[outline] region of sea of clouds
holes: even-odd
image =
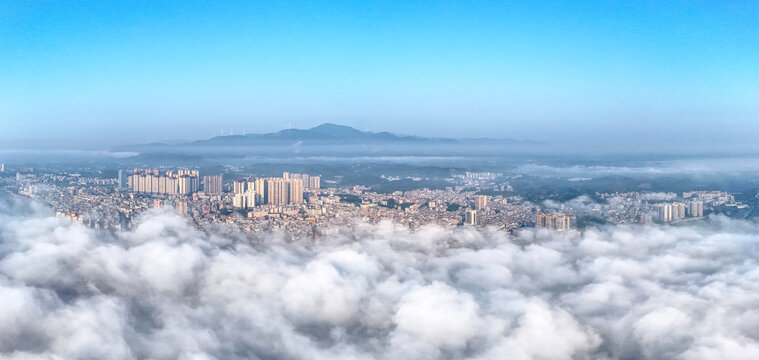
[[[645,177],[668,176],[678,176],[718,178],[729,176],[743,177],[759,175],[759,158],[753,157],[726,157],[724,158],[696,158],[672,160],[633,162],[626,165],[580,165],[556,166],[534,163],[518,166],[515,171],[522,174],[555,177],[564,177],[576,180],[588,180],[594,178],[610,176]]]
[[[195,229],[183,218],[164,208],[148,212],[132,230],[107,235],[53,216],[40,206],[17,201],[0,207],[0,359],[622,359],[759,359],[759,224],[718,217],[681,227],[650,225],[620,226],[586,230],[582,235],[528,230],[514,237],[500,231],[430,226],[414,231],[389,223],[374,225],[357,223],[354,228],[325,232],[319,240],[285,241],[282,234],[259,234],[256,238]]]
[[[608,198],[602,203],[598,202],[587,195],[581,195],[565,202],[559,202],[552,200],[545,200],[540,203],[541,208],[550,210],[554,210],[559,212],[570,209],[585,215],[589,214],[600,213],[603,208],[620,209],[624,207],[627,201],[620,197],[614,197]],[[678,196],[674,193],[652,192],[638,193],[637,200],[646,201],[669,201],[674,199]]]

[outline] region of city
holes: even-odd
[[[661,360],[759,360],[759,1],[485,1],[198,1],[76,1],[0,1],[0,360]]]
[[[284,230],[294,238],[315,236],[332,227],[349,227],[357,221],[372,223],[388,221],[415,229],[428,225],[492,227],[514,233],[523,228],[539,227],[562,231],[578,231],[577,220],[593,217],[609,224],[648,223],[666,223],[698,219],[724,208],[746,209],[750,205],[737,202],[733,196],[723,191],[688,191],[680,194],[644,192],[612,193],[595,193],[598,202],[556,205],[531,202],[516,194],[501,173],[469,172],[462,175],[451,175],[447,188],[433,190],[426,188],[378,193],[365,186],[336,186],[322,182],[320,175],[283,172],[281,177],[236,176],[237,174],[202,174],[192,169],[118,169],[116,179],[98,175],[85,177],[78,173],[62,172],[49,173],[22,168],[3,170],[4,174],[15,171],[15,175],[0,178],[5,189],[17,194],[45,201],[53,208],[58,216],[81,222],[95,229],[128,230],[144,210],[166,206],[189,218],[196,226],[231,225],[250,233]],[[502,190],[502,195],[495,196],[478,194],[488,189]]]

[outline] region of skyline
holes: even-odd
[[[177,7],[165,3],[117,4],[81,3],[73,4],[0,4],[0,44],[7,56],[0,57],[0,71],[6,79],[0,86],[0,117],[5,127],[0,139],[10,144],[21,140],[101,141],[103,145],[155,141],[204,139],[219,135],[220,129],[264,133],[288,128],[309,128],[328,121],[366,130],[438,137],[487,137],[575,143],[622,135],[632,144],[700,141],[706,144],[750,144],[759,128],[759,72],[754,65],[759,56],[759,5],[738,3],[693,4],[688,2],[623,4],[538,2],[527,5],[512,3],[336,3],[329,10],[305,3],[225,5],[190,2]]]
[[[548,1],[260,1],[19,1],[0,1],[0,305],[0,359],[256,359],[329,360],[452,359],[759,359],[759,46],[759,1]]]

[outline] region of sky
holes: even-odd
[[[388,1],[324,2],[104,1],[0,1],[0,141],[8,143],[31,141],[116,144],[163,140],[208,138],[222,133],[269,132],[291,127],[305,128],[328,122],[350,125],[359,129],[431,136],[512,138],[554,142],[601,143],[652,146],[656,144],[741,144],[754,142],[759,123],[759,3],[742,1],[513,1]]]

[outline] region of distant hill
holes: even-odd
[[[406,156],[410,155],[429,156],[447,156],[473,154],[497,154],[525,147],[533,147],[539,143],[528,141],[519,141],[511,139],[489,139],[485,138],[467,139],[438,138],[392,134],[388,132],[377,132],[361,131],[352,127],[330,123],[325,123],[309,129],[287,129],[271,133],[219,136],[208,139],[169,144],[157,143],[121,147],[119,151],[136,151],[147,157],[154,156],[164,157],[171,154],[187,155],[192,154],[201,154],[205,157],[225,157],[240,158],[250,156],[290,157],[295,156]]]
[[[451,142],[456,140],[448,139],[397,135],[387,132],[375,132],[361,131],[352,127],[330,123],[325,123],[309,129],[287,129],[272,133],[219,136],[204,140],[199,140],[184,144],[194,146],[232,146],[271,145],[284,142],[289,144],[297,141],[319,143],[326,143],[333,142],[337,144],[354,143],[359,142],[363,143],[386,142]]]
[[[507,143],[528,143],[510,139],[487,139],[483,138],[469,139],[434,138],[404,135],[398,135],[387,132],[376,132],[362,131],[349,126],[330,123],[325,123],[309,129],[287,129],[272,133],[218,136],[209,139],[193,141],[181,145],[188,146],[242,146],[288,144],[299,142],[318,144],[333,143],[338,146],[350,143],[362,143],[366,144],[379,143],[389,143],[396,142],[409,144],[418,143],[437,143],[441,144],[466,142],[487,143],[497,142],[502,144]]]

